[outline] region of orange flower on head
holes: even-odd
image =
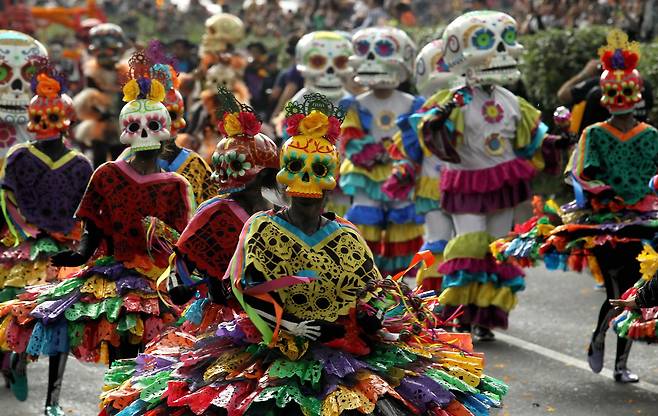
[[[58,81],[50,77],[46,73],[42,73],[37,76],[36,94],[43,97],[50,98],[56,98],[61,90],[61,86]]]

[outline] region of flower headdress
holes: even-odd
[[[64,74],[57,71],[47,57],[35,57],[30,60],[30,67],[35,69],[34,73],[31,80],[31,91],[36,95],[45,98],[56,98],[67,91],[67,80]]]
[[[129,65],[128,80],[123,87],[123,101],[127,102],[139,99],[147,99],[159,102],[163,101],[167,90],[174,88],[173,65],[175,61],[164,53],[164,49],[161,43],[157,41],[151,41],[146,49],[139,49],[133,53],[128,63]]]
[[[607,35],[607,45],[599,48],[598,52],[604,69],[610,71],[631,71],[637,67],[640,57],[640,46],[638,42],[629,42],[627,34],[618,29],[614,29]]]
[[[285,121],[286,131],[290,136],[304,135],[309,137],[324,138],[332,144],[335,144],[340,133],[340,126],[345,116],[346,112],[342,107],[335,106],[326,96],[316,93],[304,95],[304,101],[300,103],[291,101],[285,106],[286,117]]]
[[[252,137],[258,134],[261,128],[262,122],[257,116],[253,108],[248,105],[239,102],[231,92],[226,88],[222,86],[218,88],[219,111],[220,120],[218,123],[218,129],[224,136],[231,137],[238,137],[243,136]]]

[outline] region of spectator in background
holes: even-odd
[[[291,64],[279,73],[276,79],[270,98],[270,103],[273,108],[272,113],[272,117],[276,117],[283,109],[286,103],[303,87],[304,81],[301,73],[297,70],[295,58],[295,50],[299,37],[296,36],[289,39],[286,49],[286,53],[290,58]]]
[[[368,4],[369,8],[366,16],[358,29],[377,26],[384,25],[390,20],[390,15],[385,11],[384,6],[385,0],[369,0]]]
[[[405,2],[401,2],[395,5],[396,20],[400,23],[399,24],[405,27],[412,27],[416,26],[417,22],[416,21],[416,17],[412,10],[411,6]]]
[[[195,46],[186,39],[179,38],[170,43],[169,48],[176,60],[175,67],[176,71],[184,73],[191,73],[196,68],[197,62],[196,56],[193,53]]]
[[[277,57],[273,54],[268,55],[266,47],[260,42],[249,43],[247,47],[250,57],[244,75],[244,80],[249,90],[251,97],[251,104],[262,120],[268,120],[271,109],[268,97],[269,92],[271,92],[277,72]]]

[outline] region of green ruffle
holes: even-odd
[[[160,402],[167,388],[168,382],[170,380],[172,371],[160,371],[151,376],[140,377],[136,383],[136,387],[141,390],[140,393],[140,399],[151,404]]]
[[[347,173],[340,177],[340,186],[343,193],[350,196],[354,196],[358,194],[363,194],[376,201],[381,201],[385,202],[390,200],[386,194],[382,190],[382,183],[376,182],[364,175],[357,173]]]
[[[111,265],[116,263],[116,261],[113,256],[106,256],[98,259],[94,262],[95,267],[96,266],[104,266]]]
[[[89,318],[96,321],[101,314],[105,314],[108,321],[111,322],[115,322],[119,316],[123,302],[123,298],[118,297],[114,298],[108,298],[96,303],[77,302],[65,311],[65,316],[68,321],[76,321],[82,318]]]
[[[435,211],[440,209],[440,202],[436,200],[417,196],[414,201],[415,205],[416,213],[419,215],[423,215],[429,213],[427,212]]]
[[[0,303],[13,299],[19,294],[23,292],[24,292],[24,288],[20,288],[8,286],[1,289],[0,290]]]
[[[46,300],[50,300],[62,298],[81,286],[86,282],[87,278],[75,278],[71,279],[67,279],[58,284],[54,287],[40,295],[38,299],[38,304]]]
[[[117,326],[117,332],[125,332],[130,330],[136,327],[138,318],[138,314],[132,313],[128,313],[122,317]]]
[[[473,232],[459,235],[449,241],[444,252],[444,261],[460,258],[467,258],[484,259],[489,252],[489,245],[494,239],[491,235],[483,231],[481,232]]]
[[[307,360],[291,361],[287,359],[276,359],[269,368],[268,373],[269,376],[275,378],[291,378],[296,375],[302,382],[310,382],[315,390],[317,389],[322,375],[322,366],[320,362],[316,361]]]
[[[136,363],[134,359],[124,359],[113,362],[109,370],[106,371],[104,375],[104,385],[110,388],[114,388],[119,386],[132,377],[135,371]]]
[[[506,395],[508,392],[509,388],[507,384],[500,380],[490,376],[484,375],[481,379],[481,381],[478,388],[483,391],[492,393],[498,396],[499,398]]]
[[[267,406],[263,406],[262,411],[259,406],[254,406],[258,403],[268,402],[274,400],[278,408],[284,408],[292,402],[298,404],[305,412],[305,414],[313,415],[317,415],[321,414],[322,402],[318,399],[310,395],[306,395],[301,392],[299,386],[294,383],[289,383],[280,386],[268,387],[263,390],[254,400],[253,404],[249,408],[247,414],[256,415],[267,415]]]
[[[35,260],[40,257],[50,257],[64,250],[66,248],[60,245],[50,238],[45,237],[39,239],[32,244],[30,248],[30,259],[34,261]]]
[[[85,323],[81,321],[69,321],[67,328],[70,348],[74,348],[79,346],[82,342],[84,338],[84,333]]]
[[[475,394],[479,393],[479,391],[458,378],[451,375],[441,370],[430,368],[425,371],[424,374],[434,380],[441,384],[445,387],[450,390],[456,390],[467,393],[471,394]]]
[[[377,347],[364,361],[376,370],[383,372],[388,372],[391,368],[398,367],[405,367],[414,362],[417,361],[417,356],[414,354],[397,347],[395,346],[383,345]]]

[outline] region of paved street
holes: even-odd
[[[476,347],[487,354],[487,373],[505,379],[511,388],[504,409],[498,412],[498,416],[555,415],[575,416],[630,415],[658,415],[658,346],[634,345],[629,366],[640,374],[643,382],[636,386],[625,386],[614,383],[611,377],[615,344],[611,332],[608,337],[605,368],[601,375],[595,375],[587,368],[586,351],[590,333],[605,293],[594,290],[592,278],[586,274],[548,272],[543,269],[534,269],[528,274],[526,291],[521,293],[519,305],[512,315],[510,329],[499,335],[498,341]],[[94,416],[97,411],[97,398],[102,382],[103,367],[78,364],[74,359],[70,359],[62,396],[63,406],[69,415]],[[30,396],[33,401],[26,403],[17,403],[6,389],[0,389],[0,416],[36,416],[41,414],[47,374],[47,359],[30,366]]]

